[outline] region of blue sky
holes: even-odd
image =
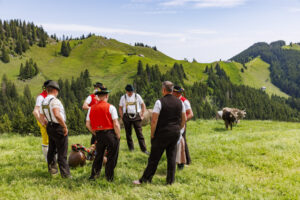
[[[256,42],[264,41],[269,42],[281,39],[287,42],[300,42],[300,28],[299,24],[300,14],[300,0],[97,0],[42,0],[0,0],[0,19],[20,19],[33,22],[44,27],[49,34],[79,36],[90,32],[116,39],[126,43],[142,42],[152,46],[156,45],[160,51],[176,59],[193,58],[200,62],[212,62],[220,59],[225,60],[233,56]]]

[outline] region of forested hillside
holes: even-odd
[[[269,44],[261,42],[262,43],[257,43],[247,49],[239,54],[233,57],[232,60],[242,63],[248,62],[255,58],[260,56],[262,60],[270,64],[270,74],[272,83],[278,87],[283,91],[289,95],[293,97],[300,97],[300,53],[297,49],[298,45],[289,44],[291,45],[287,47],[284,41],[277,41]]]

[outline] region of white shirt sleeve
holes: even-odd
[[[143,104],[144,102],[142,98],[138,93],[137,95],[137,99],[140,104]]]
[[[42,103],[44,99],[44,97],[40,95],[36,98],[36,102],[35,106],[37,106],[41,107]]]
[[[125,98],[124,95],[123,95],[120,100],[119,105],[120,106],[124,107],[124,105],[125,99],[123,98]]]
[[[185,99],[184,104],[186,110],[190,110],[191,108],[190,102],[187,100],[186,101]]]
[[[116,109],[115,106],[111,105],[110,104],[109,111],[111,115],[112,119],[113,120],[118,119],[118,114]]]
[[[51,104],[51,108],[53,109],[54,108],[61,108],[61,102],[57,99],[56,98],[52,100],[50,104]]]
[[[92,97],[90,95],[86,98],[85,103],[90,104],[92,100]]]
[[[162,105],[161,107],[161,101],[159,100],[157,100],[155,104],[153,109],[153,113],[158,113],[159,114],[161,110]]]
[[[86,121],[90,121],[90,112],[91,108],[89,108],[88,111],[86,118]]]
[[[186,111],[183,101],[182,104],[182,113],[186,113]]]

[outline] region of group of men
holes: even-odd
[[[151,149],[150,154],[147,149],[142,131],[142,122],[146,108],[145,104],[141,96],[134,92],[134,88],[131,84],[125,87],[126,93],[121,97],[119,105],[119,113],[124,125],[128,147],[130,151],[134,151],[134,144],[132,138],[132,126],[136,133],[141,151],[148,155],[148,164],[142,176],[139,180],[133,181],[134,184],[140,184],[151,181],[163,153],[166,149],[167,163],[168,163],[167,172],[167,183],[171,184],[175,181],[176,162],[179,169],[183,169],[184,165],[191,163],[188,147],[186,141],[186,122],[192,118],[193,114],[189,101],[182,96],[184,89],[178,86],[174,87],[173,83],[169,81],[162,82],[162,98],[156,101],[153,111],[151,125]],[[83,105],[83,109],[88,111],[86,119],[86,126],[92,134],[91,144],[96,144],[96,155],[92,167],[91,175],[89,179],[94,180],[99,176],[102,166],[104,153],[107,152],[107,162],[105,166],[105,176],[108,181],[112,181],[114,177],[114,170],[117,164],[120,141],[120,127],[117,110],[114,106],[108,103],[110,91],[101,83],[97,82],[94,86],[93,94],[87,97]],[[57,97],[60,90],[59,86],[56,81],[47,80],[43,86],[43,91],[37,98],[36,104],[33,113],[37,120],[42,134],[42,145],[43,153],[48,164],[48,171],[52,174],[58,173],[57,162],[62,178],[71,178],[69,167],[67,163],[68,139],[68,129],[66,123],[66,117],[63,105]]]

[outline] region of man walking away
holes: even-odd
[[[69,167],[67,162],[68,140],[68,130],[66,124],[66,117],[64,108],[61,102],[57,97],[60,90],[58,83],[54,81],[50,81],[47,87],[48,96],[44,100],[41,107],[40,112],[41,121],[42,121],[44,125],[47,124],[46,129],[49,136],[49,147],[47,157],[48,165],[48,169],[51,174],[55,174],[58,172],[56,163],[55,158],[56,150],[57,152],[58,158],[57,160],[62,178],[71,178]]]
[[[106,149],[107,149],[107,162],[105,168],[105,176],[108,181],[113,181],[114,175],[114,169],[116,166],[118,157],[120,140],[120,126],[118,120],[118,116],[116,108],[108,103],[107,102],[109,97],[107,88],[100,88],[100,90],[96,92],[97,97],[98,95],[99,100],[98,104],[93,105],[89,110],[87,115],[86,124],[87,127],[92,134],[95,135],[97,143],[96,144],[96,149],[97,153],[95,159],[93,163],[91,175],[89,178],[91,180],[95,180],[99,175],[101,171],[103,161],[103,157]]]
[[[136,93],[134,93],[134,86],[130,85],[125,86],[126,94],[122,96],[120,100],[119,109],[120,117],[122,118],[124,125],[126,133],[126,137],[129,150],[132,151],[134,150],[134,144],[132,138],[132,126],[134,127],[141,151],[147,154],[148,154],[143,134],[142,133],[142,121],[144,117],[144,114],[146,110],[146,107],[144,102],[140,95]]]
[[[151,126],[151,150],[150,155],[148,160],[148,164],[144,172],[142,177],[138,180],[132,182],[137,185],[146,182],[151,182],[153,177],[155,173],[159,162],[164,151],[166,150],[167,162],[167,184],[171,184],[175,182],[176,160],[176,153],[177,143],[180,136],[180,129],[184,126],[186,119],[185,110],[183,104],[179,99],[172,95],[173,89],[173,83],[169,81],[164,81],[162,87],[162,91],[163,97],[159,100],[156,101],[153,111]]]

